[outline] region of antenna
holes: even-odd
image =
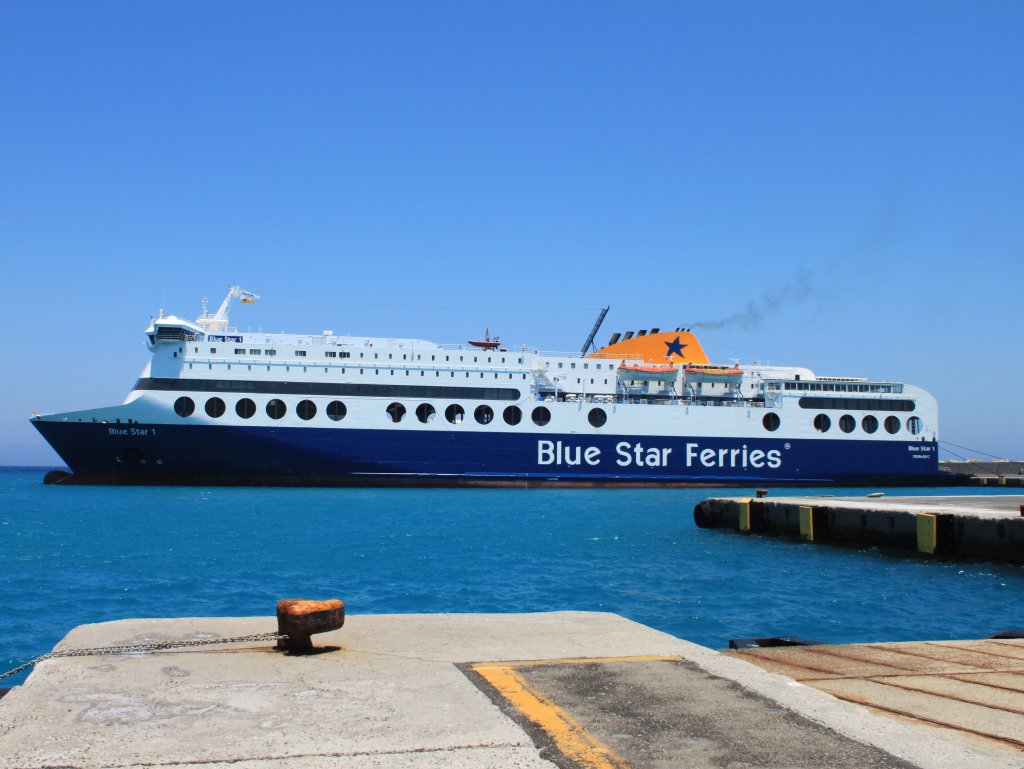
[[[581,350],[581,355],[586,355],[591,347],[603,321],[611,306],[607,306],[602,309],[594,325]]]

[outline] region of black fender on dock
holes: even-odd
[[[699,502],[694,509],[694,521],[699,528],[726,528],[737,529],[739,525],[739,510],[735,500],[710,498]]]
[[[768,637],[766,638],[749,638],[731,639],[729,642],[729,649],[767,648],[791,646],[824,645],[827,642],[791,637]]]
[[[989,636],[989,639],[1024,639],[1024,630],[1020,629],[1009,629]]]

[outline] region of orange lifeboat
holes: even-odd
[[[687,366],[685,370],[687,383],[715,383],[740,384],[744,373],[739,367],[713,366]]]
[[[622,364],[618,369],[619,379],[637,381],[674,381],[678,374],[678,370],[675,366],[669,365],[645,364]]]

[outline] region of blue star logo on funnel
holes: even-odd
[[[688,345],[682,344],[678,335],[672,342],[664,342],[668,349],[665,357],[670,358],[674,355],[678,354],[680,358],[685,358],[682,349]]]

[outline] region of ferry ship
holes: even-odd
[[[615,333],[601,349],[593,343],[607,307],[579,353],[547,353],[489,338],[451,345],[410,338],[244,332],[227,325],[232,301],[253,304],[259,296],[232,285],[216,313],[206,307],[195,322],[161,312],[145,331],[151,358],[121,405],[33,416],[31,422],[71,469],[49,474],[47,481],[89,484],[366,486],[703,486],[936,484],[939,480],[936,400],[922,389],[901,382],[817,376],[808,368],[759,364],[713,365],[690,328]]]

